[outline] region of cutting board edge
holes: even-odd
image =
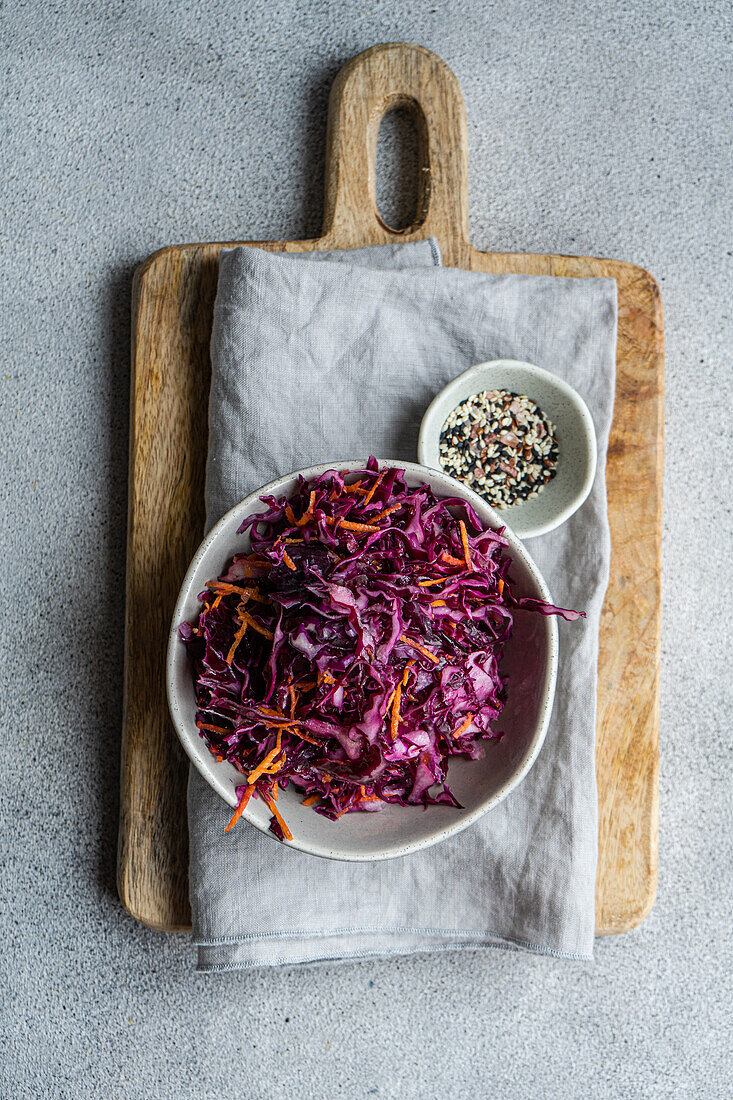
[[[145,277],[156,263],[167,260],[174,255],[202,250],[218,250],[241,247],[261,248],[266,251],[285,252],[318,251],[338,248],[342,251],[360,249],[363,245],[346,246],[334,244],[327,236],[289,241],[265,240],[235,240],[212,242],[189,242],[163,246],[147,256],[134,271],[132,286],[133,314],[133,338],[134,334],[134,314]],[[508,252],[479,249],[469,244],[468,248],[472,255],[495,260],[509,260],[529,264],[533,261],[547,261],[567,263],[573,266],[584,264],[617,268],[646,282],[655,301],[655,318],[660,334],[663,333],[663,313],[661,291],[658,281],[652,273],[641,264],[612,257],[596,257],[579,254],[558,253]],[[401,243],[413,243],[430,238],[431,234],[417,230],[400,236]],[[571,277],[590,277],[585,272]],[[598,277],[615,277],[599,275]]]

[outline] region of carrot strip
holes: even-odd
[[[296,701],[297,697],[293,685],[291,684],[288,689],[290,698],[290,714],[291,720],[294,716]]]
[[[498,593],[500,598],[503,594],[504,584],[505,583],[503,579],[499,578],[497,583]]]
[[[392,513],[400,509],[402,506],[400,503],[391,507],[385,509],[381,512],[375,516],[370,517],[370,523],[375,523],[380,520],[386,517]]]
[[[469,713],[459,726],[453,733],[453,737],[458,737],[462,735],[468,728],[471,724],[475,715]]]
[[[466,564],[464,559],[457,558],[445,552],[441,554],[441,560],[450,565],[463,567]]]
[[[232,734],[232,730],[225,729],[212,724],[208,724],[197,720],[196,724],[199,729],[226,735]]]
[[[402,686],[406,686],[409,675],[410,668],[414,666],[414,660],[410,659],[407,663],[403,672],[402,682]]]
[[[285,721],[285,716],[281,710],[269,707],[263,705],[259,705],[258,709],[260,713],[274,717],[281,718]]]
[[[441,599],[432,600],[430,605],[434,607],[439,606],[447,606],[446,600]]]
[[[427,580],[418,581],[418,586],[427,587],[442,583],[452,579],[451,577],[437,577],[439,578],[425,579]]]
[[[308,507],[300,519],[296,519],[294,514],[290,505],[286,506],[286,515],[291,524],[295,526],[302,527],[312,519],[315,507],[315,500],[316,494],[314,489],[310,494]]]
[[[262,596],[257,588],[247,587],[243,591],[247,598],[254,601],[269,604],[272,602],[268,597]]]
[[[248,785],[245,790],[235,811],[229,822],[225,827],[225,832],[231,831],[237,823],[249,801],[255,789],[254,785]]]
[[[392,709],[390,728],[390,734],[393,741],[397,738],[400,716],[400,708],[402,685],[400,682],[395,691]]]
[[[276,743],[274,747],[248,776],[248,784],[254,784],[259,777],[264,773],[269,766],[279,754],[281,750],[282,733],[282,729],[278,729]]]
[[[403,634],[399,640],[417,650],[437,664],[439,663],[439,658],[429,650]]]
[[[223,595],[234,594],[243,595],[247,595],[247,590],[239,586],[217,580],[208,581],[205,587]]]
[[[283,550],[283,561],[286,566],[293,571],[295,571],[296,567],[290,556],[287,551]]]
[[[362,533],[362,532],[371,533],[379,531],[379,528],[370,524],[357,523],[347,520],[340,520],[339,526],[345,529]],[[332,516],[326,516],[326,523],[332,527],[337,521]]]
[[[341,527],[355,532],[364,533],[372,533],[378,531],[378,527],[368,524],[352,522],[344,519],[341,523]]]
[[[367,491],[361,488],[361,480],[354,483],[350,484],[344,486],[344,493],[355,493],[366,494]]]
[[[387,471],[386,470],[382,470],[374,482],[364,499],[362,503],[365,506],[369,504],[375,493],[382,481]]]
[[[264,800],[268,806],[281,828],[284,837],[288,840],[293,840],[292,834],[289,829],[278,809],[273,798],[267,795],[263,795]]]
[[[301,805],[306,806],[310,806],[314,804],[318,801],[321,796],[318,792],[309,796],[301,802]]]
[[[246,621],[251,627],[272,642],[274,636],[273,633],[256,621],[249,613],[245,612],[243,617],[243,621]]]
[[[465,523],[462,519],[458,521],[461,534],[461,539],[464,551],[465,559],[465,563],[468,570],[472,571],[473,567],[468,540],[468,536]]]
[[[235,653],[246,632],[248,624],[248,618],[243,618],[240,626],[235,635],[231,646],[226,658],[226,662],[231,668],[232,661]]]

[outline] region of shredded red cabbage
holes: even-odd
[[[459,498],[437,499],[428,485],[407,488],[402,470],[382,467],[371,457],[365,470],[343,474],[332,469],[309,483],[302,479],[289,498],[262,497],[266,509],[247,518],[238,531],[251,530],[251,553],[232,557],[225,572],[199,595],[203,605],[196,624],[184,623],[178,628],[192,662],[197,703],[196,723],[213,754],[232,763],[244,775],[235,822],[252,794],[264,799],[273,814],[270,828],[280,839],[292,837],[276,806],[277,791],[293,782],[316,812],[333,819],[354,811],[377,811],[387,803],[459,805],[446,781],[449,758],[459,754],[473,759],[483,755],[484,743],[504,736],[495,726],[504,705],[507,686],[498,669],[516,607],[576,620],[580,613],[512,594],[506,541],[501,532],[484,528],[472,507]]]

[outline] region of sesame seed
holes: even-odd
[[[557,474],[558,446],[555,427],[538,405],[527,396],[504,390],[481,392],[470,396],[451,411],[441,430],[439,453],[441,465],[445,472],[461,481],[498,509],[509,507],[518,501],[534,497]]]

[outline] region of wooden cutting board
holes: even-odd
[[[618,282],[619,312],[616,403],[608,457],[607,482],[613,550],[610,582],[601,623],[598,683],[597,768],[599,803],[599,856],[596,903],[598,933],[619,933],[635,926],[650,912],[656,892],[663,404],[663,317],[658,285],[648,272],[630,263],[584,257],[488,253],[474,249],[469,242],[467,129],[464,104],[456,76],[435,54],[412,44],[379,45],[354,58],[336,77],[329,102],[323,235],[318,239],[292,242],[243,242],[277,252],[340,249],[436,236],[446,265],[480,272],[613,278]],[[164,662],[170,618],[180,583],[203,532],[210,332],[221,242],[168,247],[154,254],[135,272],[133,306],[124,718],[118,885],[123,906],[137,919],[156,929],[185,930],[190,927],[186,782],[188,767],[168,717],[164,687]],[[417,123],[420,169],[417,221],[405,232],[394,232],[380,219],[375,203],[375,163],[379,123],[386,112],[398,106],[411,111]]]

